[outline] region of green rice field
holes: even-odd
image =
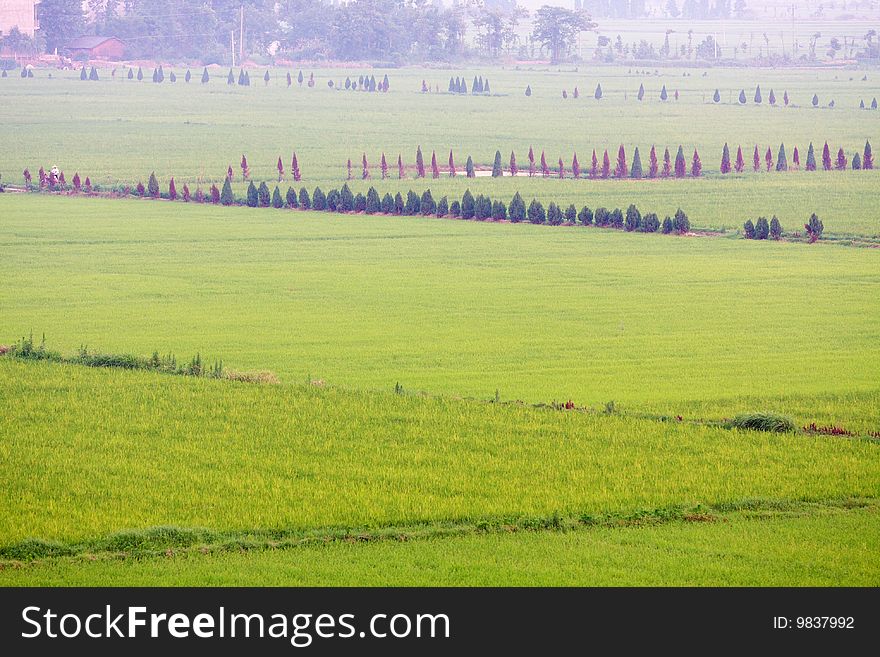
[[[0,585],[859,585],[880,584],[877,507],[880,491],[880,174],[876,171],[718,173],[722,144],[779,148],[828,143],[850,155],[879,139],[878,112],[857,107],[880,93],[880,77],[857,70],[662,70],[646,74],[615,68],[573,70],[389,69],[389,94],[334,91],[326,85],[359,70],[316,69],[316,88],[287,87],[280,69],[266,87],[255,70],[251,87],[226,87],[224,70],[203,86],[197,82],[154,85],[102,70],[100,82],[80,82],[76,72],[37,70],[35,79],[0,79],[0,182],[13,185],[0,199],[0,346],[30,335],[60,353],[173,354],[181,364],[195,355],[240,372],[271,371],[278,383],[253,383],[0,357]],[[306,189],[342,187],[349,157],[359,179],[361,154],[414,157],[418,145],[445,163],[451,148],[461,172],[467,155],[489,167],[496,149],[524,164],[530,144],[552,164],[576,151],[585,168],[592,149],[640,146],[643,165],[651,145],[701,152],[705,175],[699,180],[571,180],[492,177],[390,180],[351,180],[353,191],[424,191],[459,199],[466,188],[508,202],[515,192],[541,201],[672,214],[681,206],[691,219],[691,235],[628,233],[605,228],[266,209],[100,196],[18,193],[23,170],[58,165],[109,190],[156,177],[206,188],[235,168],[237,195],[245,195],[237,160],[247,153],[253,180],[277,184],[276,158],[297,152]],[[492,97],[419,94],[422,78],[443,88],[455,74],[491,78]],[[750,411],[771,411],[791,417],[795,432],[775,433],[729,429],[726,420]],[[743,220],[776,214],[784,225],[784,240],[752,241],[740,238]],[[825,238],[807,245],[801,226],[814,211],[824,220]],[[768,89],[790,92],[793,107],[768,107]],[[656,99],[661,84],[680,91],[679,101]],[[835,109],[808,106],[813,93],[835,101]],[[765,95],[760,107],[750,101],[757,82]],[[577,83],[582,97],[561,99]],[[735,102],[744,87],[750,103]]]

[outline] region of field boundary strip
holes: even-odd
[[[857,510],[880,511],[880,498],[853,497],[827,500],[794,500],[748,499],[710,504],[668,506],[655,509],[599,514],[500,517],[377,527],[334,527],[306,530],[264,529],[229,531],[167,526],[124,531],[85,541],[64,542],[29,539],[0,547],[0,571],[60,560],[121,560],[219,553],[293,549],[303,547],[344,543],[400,542],[522,532],[563,532],[601,528],[634,528],[682,523],[705,523],[728,522],[735,519],[759,521],[795,517],[815,517]]]

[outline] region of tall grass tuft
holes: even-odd
[[[785,433],[794,432],[796,428],[792,419],[786,416],[780,414],[769,412],[751,412],[739,414],[726,424],[727,428],[731,428],[751,430],[780,433]]]

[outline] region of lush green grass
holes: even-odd
[[[754,174],[719,177],[722,144],[743,145],[748,166],[756,143],[762,154],[770,145],[775,159],[780,142],[787,145],[789,162],[797,145],[804,164],[809,141],[820,149],[825,140],[851,157],[870,138],[880,147],[876,111],[858,110],[859,100],[880,97],[880,77],[842,70],[718,70],[660,69],[657,75],[641,76],[618,68],[578,70],[375,70],[378,80],[387,72],[393,89],[387,94],[341,93],[327,88],[328,75],[339,81],[365,70],[318,70],[316,88],[285,88],[284,71],[276,70],[269,88],[256,78],[252,87],[226,87],[224,70],[208,85],[176,83],[129,82],[121,69],[113,80],[105,70],[101,82],[79,82],[76,72],[38,72],[37,80],[3,79],[0,123],[5,127],[0,169],[6,182],[21,182],[22,169],[58,164],[71,179],[75,170],[101,184],[144,181],[155,170],[165,188],[171,175],[177,182],[220,181],[231,164],[238,179],[241,154],[247,154],[254,180],[274,180],[279,155],[288,167],[292,150],[297,150],[306,186],[342,186],[349,157],[358,178],[362,152],[368,154],[376,178],[381,151],[395,162],[398,152],[411,167],[419,144],[428,163],[433,149],[443,167],[452,148],[461,172],[468,154],[479,164],[490,165],[497,148],[506,164],[512,150],[523,168],[529,148],[544,151],[552,168],[561,156],[569,170],[574,151],[586,171],[592,150],[609,149],[613,164],[619,143],[625,144],[631,162],[633,148],[639,145],[645,170],[651,145],[673,150],[683,143],[689,163],[694,146],[700,150],[707,179],[696,181],[593,182],[493,179],[387,182],[381,189],[431,188],[435,194],[461,195],[465,187],[508,200],[518,188],[524,196],[569,203],[626,207],[632,201],[663,216],[683,206],[696,226],[739,229],[746,218],[777,213],[785,229],[798,230],[814,210],[824,218],[827,233],[880,236],[880,219],[872,200],[880,188],[880,172]],[[419,94],[422,78],[445,91],[450,75],[462,74],[470,81],[478,73],[490,78],[494,97]],[[769,107],[766,100],[772,87],[780,100],[787,89],[796,108]],[[662,84],[681,93],[680,100],[661,103],[658,98]],[[819,93],[823,105],[833,98],[838,106],[833,110],[808,106],[813,93]],[[760,107],[750,102],[758,82],[766,99]],[[560,92],[579,86],[581,98],[563,100]],[[741,107],[735,100],[741,88],[746,88],[749,104]],[[605,95],[598,103],[591,94],[600,81]],[[634,99],[641,82],[648,94],[641,103]],[[710,101],[716,87],[722,91],[721,105]],[[528,83],[535,93],[527,99],[522,92]]]
[[[0,495],[0,534],[6,544],[29,537],[68,540],[157,525],[226,529],[378,526],[415,522],[540,515],[621,512],[684,504],[734,502],[747,498],[816,500],[880,496],[880,465],[876,442],[734,431],[713,427],[414,396],[357,393],[303,386],[264,386],[47,363],[20,363],[4,359],[0,361],[0,388],[5,410],[0,430],[0,475],[5,483]]]
[[[10,342],[25,331],[46,332],[51,346],[70,353],[82,344],[103,351],[149,355],[154,350],[221,359],[235,369],[270,369],[287,382],[303,382],[307,375],[349,388],[391,390],[398,381],[407,389],[442,393],[534,401],[567,400],[597,406],[611,399],[630,408],[649,407],[680,415],[684,402],[735,398],[716,417],[752,410],[776,410],[752,400],[780,396],[876,392],[880,373],[880,251],[832,246],[627,234],[612,230],[496,224],[417,218],[363,217],[261,210],[210,208],[141,201],[2,196],[0,208],[4,257],[0,261],[0,335]],[[800,420],[822,419],[805,412]],[[747,407],[734,401],[748,396]]]
[[[798,423],[838,424],[863,435],[880,429],[880,270],[877,249],[739,240],[735,233],[746,218],[776,214],[791,232],[817,211],[834,241],[880,241],[879,172],[718,174],[722,144],[788,148],[827,141],[851,154],[876,137],[877,112],[857,110],[858,100],[880,95],[878,82],[847,71],[675,71],[640,76],[622,70],[460,71],[390,70],[391,94],[331,92],[320,70],[316,89],[286,89],[279,70],[269,87],[228,88],[218,76],[208,86],[127,82],[122,71],[97,83],[80,83],[72,72],[0,81],[3,182],[20,182],[21,169],[55,165],[102,185],[158,178],[208,186],[247,153],[255,180],[274,180],[276,158],[297,151],[308,190],[342,186],[346,160],[369,154],[374,180],[351,182],[355,191],[424,189],[458,198],[466,188],[508,201],[515,191],[542,200],[670,213],[682,206],[696,228],[729,229],[726,237],[676,237],[605,230],[198,206],[160,202],[0,194],[0,344],[46,331],[50,347],[72,354],[81,344],[103,352],[196,354],[240,370],[273,370],[283,385],[263,386],[0,359],[0,546],[35,539],[96,545],[148,534],[155,526],[177,526],[184,535],[294,535],[347,529],[382,533],[405,527],[529,525],[523,518],[610,516],[764,499],[788,508],[793,502],[869,498],[868,510],[757,520],[741,511],[713,523],[452,537],[204,556],[194,550],[174,559],[94,563],[68,557],[0,574],[2,583],[230,583],[877,584],[875,499],[880,497],[878,441],[726,430],[715,424],[742,412],[784,412]],[[487,166],[497,149],[525,165],[529,144],[553,164],[576,151],[585,170],[593,148],[615,150],[639,145],[645,169],[650,145],[700,149],[706,174],[701,180],[587,181],[501,178],[377,181],[379,153],[413,163],[417,144],[444,163],[451,148],[461,172],[467,155]],[[488,75],[495,97],[421,95],[421,78],[445,88],[449,75]],[[793,98],[794,107],[740,106],[729,99],[757,84]],[[569,400],[598,409],[613,399],[622,415],[531,408],[533,402]],[[814,92],[838,102],[835,110],[806,108]],[[659,85],[682,92],[680,101],[658,102]],[[561,91],[577,84],[583,97],[562,101]],[[600,80],[606,96],[598,103],[591,93]],[[644,102],[634,100],[640,81],[649,92]],[[329,389],[302,385],[308,379],[325,380]],[[724,99],[718,107],[709,101],[716,86]]]
[[[604,586],[876,586],[880,583],[880,567],[875,548],[880,536],[877,506],[804,515],[774,515],[761,519],[744,514],[712,515],[714,522],[665,524],[616,528],[594,528],[565,532],[544,531],[477,535],[405,542],[355,543],[343,542],[281,550],[218,553],[205,556],[197,552],[176,553],[170,558],[111,560],[62,559],[30,565],[8,566],[0,572],[0,584],[14,586],[51,585],[159,586],[176,585],[301,586],[342,585],[369,586],[478,586],[600,585]]]

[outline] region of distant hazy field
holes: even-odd
[[[786,144],[789,163],[797,145],[804,165],[808,142],[814,142],[819,157],[825,140],[851,157],[870,139],[880,148],[880,111],[859,110],[859,101],[880,97],[880,75],[846,70],[775,70],[663,69],[644,75],[617,68],[545,70],[348,69],[316,70],[316,87],[294,85],[286,88],[286,70],[272,70],[268,87],[262,82],[263,69],[251,70],[252,87],[226,86],[226,70],[213,70],[210,84],[199,84],[200,69],[187,85],[179,68],[177,83],[152,84],[149,69],[143,82],[128,81],[122,68],[113,80],[105,69],[99,82],[81,82],[74,71],[38,71],[36,79],[0,79],[0,122],[5,126],[0,164],[4,182],[22,182],[21,171],[58,164],[70,180],[75,170],[98,184],[145,182],[154,170],[165,188],[172,175],[178,184],[221,181],[230,164],[239,180],[239,160],[246,153],[254,180],[276,180],[279,155],[288,170],[294,149],[299,157],[304,186],[340,186],[346,177],[346,160],[352,158],[355,178],[360,176],[361,155],[366,152],[376,179],[381,152],[395,163],[399,153],[411,167],[420,144],[428,163],[433,150],[444,168],[451,149],[461,174],[468,154],[479,165],[490,165],[497,149],[506,165],[512,150],[524,168],[529,147],[544,152],[552,169],[562,157],[569,172],[575,151],[585,172],[593,149],[609,149],[613,166],[618,145],[625,144],[629,160],[638,145],[645,170],[651,144],[674,154],[681,143],[689,162],[695,147],[700,151],[707,181],[642,181],[457,180],[389,182],[381,189],[431,188],[435,194],[461,194],[466,186],[508,200],[518,188],[524,196],[596,206],[638,204],[663,216],[683,206],[697,226],[739,228],[746,218],[777,213],[787,229],[798,228],[813,210],[821,214],[830,233],[880,236],[880,215],[869,199],[880,190],[880,171],[828,175],[799,172],[754,174],[717,180],[723,143],[742,144],[748,165],[756,144],[763,155],[769,145],[775,160],[780,143]],[[464,75],[469,87],[477,73],[489,79],[494,97],[420,94],[422,80],[445,91],[451,75]],[[326,83],[370,73],[380,81],[387,72],[392,89],[386,94],[334,91]],[[757,84],[762,88],[763,105],[752,103]],[[600,82],[605,96],[598,103],[592,95]],[[739,89],[745,89],[748,105],[737,104]],[[661,86],[666,85],[671,100],[659,101]],[[784,90],[790,94],[792,107],[781,107]],[[767,103],[771,88],[777,93],[777,107]],[[642,82],[647,93],[641,103],[635,97]],[[809,106],[814,92],[820,97],[820,108]],[[716,87],[723,102],[711,103]],[[577,85],[581,98],[570,97]],[[534,95],[523,95],[527,83]]]

